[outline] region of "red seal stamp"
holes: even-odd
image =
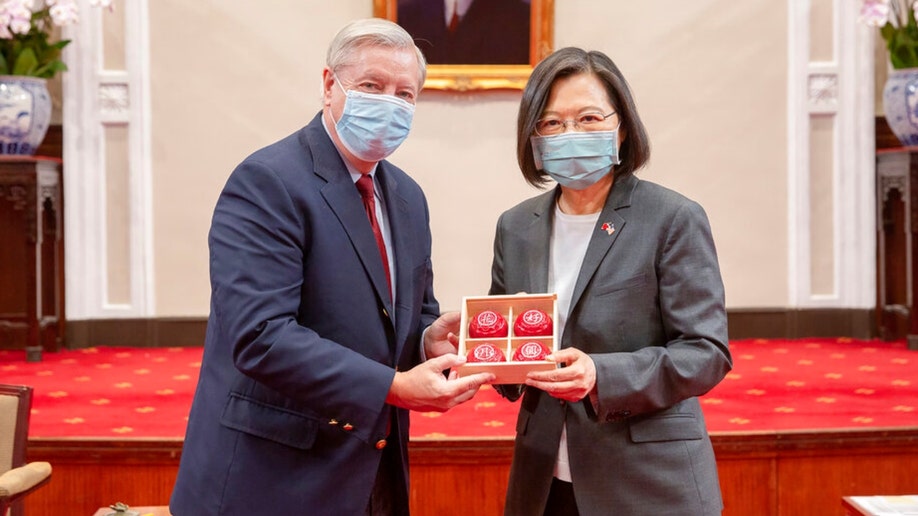
[[[530,361],[545,360],[543,359],[552,352],[543,344],[538,342],[529,341],[518,347],[514,353],[513,358],[514,361]]]
[[[546,312],[536,309],[530,309],[520,314],[517,318],[514,325],[514,335],[519,336],[551,336],[553,330],[552,319]]]
[[[492,310],[484,310],[476,315],[469,324],[469,338],[500,338],[507,337],[508,333],[508,325],[506,319],[499,313]]]
[[[468,352],[467,357],[467,362],[505,362],[506,358],[500,348],[491,343],[483,343],[478,345]]]

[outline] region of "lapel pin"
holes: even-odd
[[[605,231],[608,235],[612,235],[615,231],[614,223],[610,222],[606,222],[602,224],[601,229]]]

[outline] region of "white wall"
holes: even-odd
[[[720,0],[621,2],[555,0],[555,48],[572,45],[604,51],[614,59],[629,80],[652,141],[651,164],[638,174],[697,199],[709,212],[731,307],[781,308],[789,305],[789,183],[789,85],[791,74],[788,3],[763,0]],[[227,176],[244,156],[300,128],[319,110],[320,77],[326,46],[336,30],[350,19],[372,15],[372,0],[317,1],[289,0],[258,1],[157,0],[149,2],[149,103],[155,307],[150,316],[206,316],[209,294],[206,236],[213,206]],[[516,168],[514,127],[520,92],[514,91],[467,93],[426,91],[421,95],[411,136],[391,159],[421,183],[431,201],[436,291],[444,309],[456,309],[462,296],[487,292],[494,224],[500,212],[536,192],[524,183]]]

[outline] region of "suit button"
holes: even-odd
[[[343,430],[346,431],[352,431],[354,427],[349,423],[345,423],[342,427]]]
[[[376,442],[375,446],[377,450],[381,450],[384,449],[387,444],[387,442],[385,439],[381,439]]]

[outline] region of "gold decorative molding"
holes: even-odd
[[[431,65],[428,69],[428,74],[423,88],[432,90],[467,91],[503,89],[523,89],[532,70],[530,65]]]

